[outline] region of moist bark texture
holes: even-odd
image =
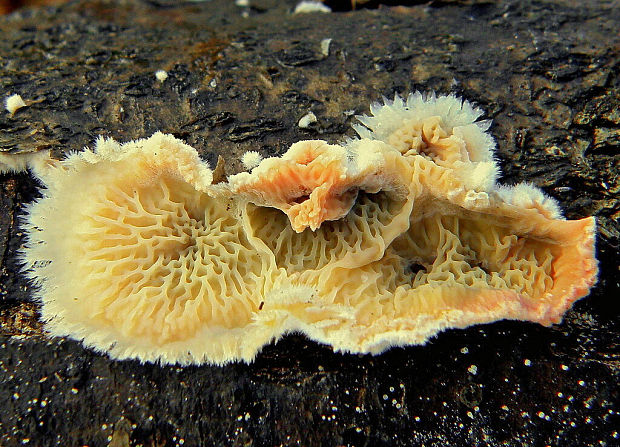
[[[253,364],[177,368],[109,360],[74,341],[48,338],[41,330],[30,286],[20,274],[16,254],[24,239],[19,227],[23,206],[37,197],[37,182],[25,174],[1,174],[0,178],[0,445],[172,446],[177,445],[251,446],[296,445],[349,446],[614,445],[620,442],[618,285],[619,197],[618,170],[620,138],[620,41],[617,31],[620,15],[614,1],[508,1],[504,2],[454,1],[381,5],[377,2],[353,2],[357,8],[370,5],[379,8],[351,10],[345,2],[331,2],[337,13],[291,15],[295,1],[256,0],[243,7],[231,1],[181,2],[169,0],[88,0],[40,10],[21,10],[0,19],[0,92],[3,98],[18,92],[28,105],[14,113],[0,112],[0,152],[27,152],[50,149],[56,157],[92,144],[99,134],[124,141],[163,131],[184,139],[213,164],[222,155],[228,175],[241,170],[240,155],[252,149],[266,156],[282,153],[291,143],[305,138],[339,142],[343,135],[353,136],[351,121],[382,95],[415,91],[455,92],[486,109],[507,184],[528,180],[559,200],[568,219],[596,215],[599,223],[598,252],[601,270],[598,286],[568,313],[563,324],[548,328],[529,323],[507,322],[446,332],[423,347],[397,348],[377,357],[342,355],[293,334],[264,349]],[[319,120],[307,128],[300,128],[297,121],[311,110]],[[155,78],[156,70],[168,71],[164,82]]]

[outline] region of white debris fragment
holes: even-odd
[[[250,4],[249,0],[236,0],[235,2],[236,6],[241,7],[249,7],[250,5]]]
[[[11,113],[12,116],[18,109],[19,109],[27,105],[24,101],[19,94],[15,94],[6,98],[5,105],[6,110]]]
[[[242,156],[241,161],[243,165],[246,170],[250,170],[254,168],[259,165],[263,158],[261,154],[256,151],[246,151]]]
[[[302,1],[296,5],[294,12],[294,14],[303,13],[309,13],[316,12],[329,13],[331,12],[331,8],[318,1]]]
[[[299,120],[298,125],[299,127],[304,129],[308,128],[313,124],[317,122],[317,118],[314,114],[314,113],[310,111]]]
[[[320,44],[321,48],[321,52],[325,57],[329,56],[329,50],[332,39],[330,38],[325,38],[327,39],[323,39]]]
[[[41,150],[43,151],[18,153],[0,152],[0,174],[9,173],[16,173],[23,172],[27,170],[42,171],[50,159],[50,151]]]
[[[156,70],[155,76],[158,81],[163,82],[168,78],[168,73],[164,70],[158,70],[157,72]]]

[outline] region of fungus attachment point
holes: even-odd
[[[22,256],[28,275],[35,282],[47,330],[54,335],[69,336],[113,357],[165,363],[224,363],[237,360],[251,361],[265,344],[293,330],[345,352],[379,353],[394,345],[422,344],[442,330],[505,319],[530,320],[546,325],[558,322],[573,302],[586,295],[596,279],[597,265],[594,255],[595,218],[572,221],[562,219],[557,203],[532,185],[500,186],[496,182],[499,171],[493,157],[494,142],[487,133],[488,122],[478,120],[482,112],[457,97],[414,94],[371,106],[371,116],[362,116],[356,130],[361,137],[336,146],[322,141],[299,141],[281,157],[254,160],[252,170],[223,179],[202,162],[195,150],[171,136],[158,133],[149,138],[121,145],[111,140],[98,139],[95,149],[73,154],[63,161],[47,161],[33,170],[45,186],[42,197],[29,207],[26,225],[28,240]]]

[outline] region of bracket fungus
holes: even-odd
[[[377,354],[392,346],[422,344],[442,330],[505,319],[529,320],[545,325],[559,322],[572,303],[586,295],[596,279],[598,265],[594,257],[595,221],[593,217],[572,221],[562,219],[556,202],[531,185],[501,186],[496,183],[499,170],[493,158],[494,142],[487,132],[489,122],[477,121],[482,112],[458,97],[412,94],[405,101],[399,97],[371,107],[372,116],[359,116],[358,137],[335,146],[319,140],[295,142],[284,156],[263,159],[252,171],[232,175],[227,182],[213,183],[212,172],[193,149],[172,136],[158,133],[149,138],[123,144],[99,138],[94,149],[71,154],[64,161],[51,160],[33,170],[45,186],[42,197],[29,206],[25,227],[29,238],[21,255],[28,275],[36,284],[46,328],[52,335],[69,336],[116,359],[132,358],[152,362],[190,364],[252,361],[262,346],[290,331],[298,331],[339,351]]]

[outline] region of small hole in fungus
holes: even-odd
[[[480,262],[469,262],[470,266],[474,268],[477,267],[479,268],[488,275],[492,274],[491,273],[491,271]]]
[[[303,195],[292,199],[291,202],[296,203],[302,203],[309,199],[310,196],[308,195]]]
[[[420,271],[425,271],[426,269],[427,268],[423,265],[417,262],[413,262],[409,264],[407,268],[410,273],[414,274],[414,275]]]

